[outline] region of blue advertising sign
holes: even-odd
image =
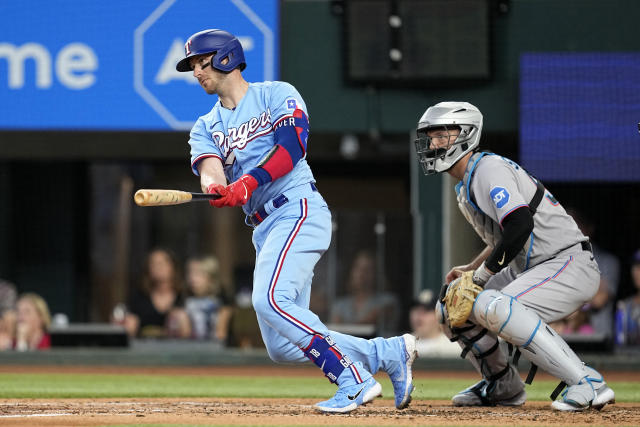
[[[520,64],[520,159],[523,166],[538,178],[550,181],[602,181],[625,182],[640,181],[640,137],[637,124],[640,120],[640,53],[632,52],[556,53],[533,53],[522,55]]]
[[[209,111],[217,100],[215,96],[207,96],[191,73],[180,73],[175,70],[176,63],[184,57],[184,44],[189,36],[204,29],[219,28],[238,36],[244,50],[247,66],[243,74],[247,81],[277,80],[278,76],[278,0],[112,0],[108,2],[67,0],[20,0],[0,3],[0,129],[129,130],[188,130],[199,116]]]

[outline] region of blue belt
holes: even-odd
[[[270,204],[275,209],[277,209],[285,204],[289,201],[285,194],[281,194],[268,202],[262,207],[258,209],[252,214],[247,216],[246,219],[247,224],[256,227],[267,218],[269,214],[264,207]],[[310,183],[312,191],[316,192],[318,191],[316,186],[314,183]]]

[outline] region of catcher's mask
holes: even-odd
[[[483,121],[482,115],[476,107],[466,102],[441,102],[427,109],[419,121],[417,128],[417,137],[415,144],[418,159],[426,175],[447,171],[456,163],[469,152],[474,150],[479,144]],[[443,130],[449,135],[453,129],[458,129],[460,132],[456,139],[450,138],[446,146],[437,148],[431,146],[432,138],[427,135],[430,130]]]
[[[180,72],[185,72],[192,71],[189,61],[192,57],[200,55],[213,53],[214,55],[211,61],[211,66],[220,71],[228,73],[238,67],[242,72],[246,67],[246,63],[242,47],[238,39],[233,35],[225,31],[217,29],[209,29],[194,34],[189,38],[185,44],[185,57],[176,66],[176,70]],[[228,61],[225,65],[221,62],[228,57]]]

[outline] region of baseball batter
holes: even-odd
[[[416,148],[420,163],[426,175],[445,171],[459,180],[456,190],[460,210],[487,246],[478,256],[467,265],[454,267],[448,273],[437,311],[446,334],[457,340],[483,378],[480,382],[453,396],[455,406],[522,405],[526,399],[524,385],[518,373],[498,344],[498,336],[517,348],[534,365],[563,380],[552,396],[552,408],[563,411],[580,411],[591,407],[599,409],[614,399],[614,394],[597,371],[585,365],[548,323],[564,318],[589,300],[597,291],[599,284],[599,271],[592,254],[590,243],[561,205],[543,185],[515,162],[495,154],[477,151],[484,119],[479,110],[467,102],[442,102],[427,109],[418,122]],[[559,393],[568,386],[560,399],[555,400]]]
[[[309,132],[308,110],[302,98],[292,85],[282,82],[249,83],[241,76],[246,64],[241,44],[231,33],[213,29],[199,32],[191,36],[185,45],[185,58],[177,64],[177,71],[192,71],[207,94],[217,94],[219,99],[211,111],[198,119],[190,134],[192,172],[200,176],[202,190],[222,196],[211,204],[217,208],[242,206],[249,226],[254,227],[253,242],[256,252],[252,299],[265,345],[272,360],[276,362],[294,362],[313,361],[338,388],[333,398],[315,405],[318,411],[345,413],[371,401],[381,393],[381,385],[371,376],[379,370],[389,373],[394,388],[396,405],[400,410],[409,404],[413,388],[411,366],[416,355],[415,338],[409,334],[388,339],[380,338],[366,340],[330,331],[309,308],[310,290],[314,266],[329,246],[331,233],[331,214],[317,187],[306,157]]]

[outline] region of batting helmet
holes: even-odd
[[[238,39],[233,35],[225,31],[217,29],[209,29],[194,34],[189,38],[185,44],[185,58],[180,61],[176,66],[176,70],[180,72],[192,71],[189,61],[192,57],[200,55],[213,53],[215,54],[211,61],[212,67],[223,72],[229,72],[239,67],[242,72],[246,68],[246,64],[242,47]],[[228,63],[223,65],[221,61],[225,58],[229,58]]]
[[[443,172],[449,169],[465,155],[476,148],[479,144],[483,122],[483,117],[480,111],[470,103],[464,102],[441,102],[427,109],[419,121],[417,129],[417,137],[415,144],[419,161],[426,175]],[[439,128],[451,128],[457,127],[461,130],[454,143],[445,148],[430,149],[431,140],[427,133],[428,129]]]

